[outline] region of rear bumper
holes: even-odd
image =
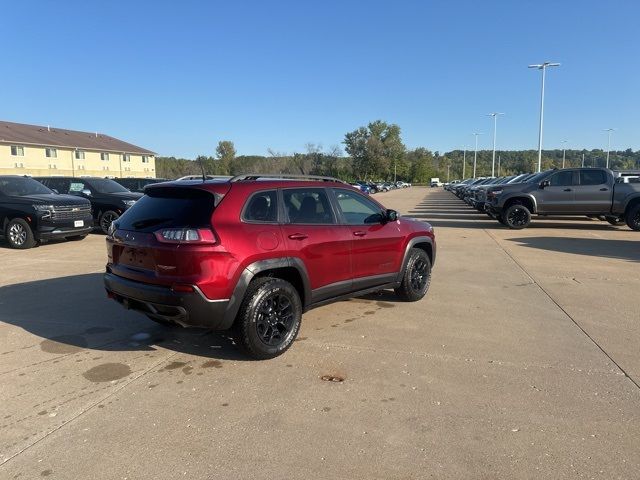
[[[225,314],[229,303],[229,299],[210,300],[194,285],[194,292],[174,292],[169,287],[147,284],[126,279],[110,273],[104,273],[104,280],[105,287],[109,296],[128,309],[135,310],[161,320],[178,324],[184,326],[194,326],[215,329],[224,329],[229,328],[229,319],[225,319]]]

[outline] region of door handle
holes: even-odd
[[[569,192],[573,190],[570,188],[565,189],[563,191],[565,192]]]
[[[354,230],[353,235],[358,237],[362,237],[366,236],[366,232],[364,231],[355,231]]]
[[[289,239],[296,240],[303,240],[309,237],[305,234],[300,233],[296,233],[288,236]]]
[[[608,188],[604,187],[606,188],[601,188],[600,191],[608,191]]]

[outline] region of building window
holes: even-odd
[[[14,156],[24,156],[24,147],[22,146],[12,145],[11,148],[11,155]]]
[[[109,161],[109,153],[103,152],[100,154],[102,162],[103,161]]]
[[[82,150],[75,150],[75,159],[82,160],[86,159],[85,158],[85,152]]]
[[[126,162],[130,162],[131,158],[130,160],[130,154],[123,154],[123,161]]]
[[[142,158],[142,163],[148,163],[149,161],[149,156],[145,155],[143,155]]]
[[[57,149],[55,148],[45,148],[45,154],[47,158],[57,158]]]

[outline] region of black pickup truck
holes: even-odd
[[[88,200],[68,195],[58,195],[42,184],[27,176],[0,176],[0,236],[3,236],[12,248],[25,249],[33,247],[40,241],[54,239],[66,239],[79,240],[85,238],[92,229],[93,223],[91,212],[91,205]]]
[[[640,183],[624,183],[622,178],[612,171],[604,168],[569,168],[571,169],[550,170],[537,174],[525,183],[506,185],[498,185],[488,189],[485,209],[488,213],[502,223],[512,229],[522,229],[529,225],[532,214],[560,216],[602,216],[613,225],[627,224],[633,230],[640,231]]]
[[[91,202],[94,222],[106,235],[112,222],[118,218],[139,199],[143,196],[143,194],[130,191],[121,185],[110,179],[93,177],[37,177],[35,178],[49,188],[61,194],[68,194],[87,199]]]

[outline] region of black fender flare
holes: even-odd
[[[302,286],[304,294],[303,309],[305,311],[311,299],[311,291],[308,273],[303,261],[299,258],[295,257],[278,257],[280,258],[267,259],[254,262],[245,267],[238,280],[228,303],[220,329],[226,329],[231,327],[238,313],[248,287],[252,279],[263,272],[283,268],[293,268],[297,270],[302,280]]]
[[[409,252],[416,244],[425,243],[429,244],[431,252],[430,258],[432,267],[434,266],[436,257],[436,252],[433,246],[433,241],[431,237],[425,236],[420,236],[411,238],[405,247],[404,257],[403,258],[402,267],[396,279],[396,282],[401,282],[404,276],[409,258]]]
[[[515,192],[510,194],[503,199],[500,199],[500,210],[504,210],[506,205],[510,200],[514,199],[518,199],[520,198],[525,199],[531,202],[533,206],[533,211],[531,211],[532,214],[538,212],[538,205],[537,200],[535,196],[530,194],[525,194],[521,192]]]

